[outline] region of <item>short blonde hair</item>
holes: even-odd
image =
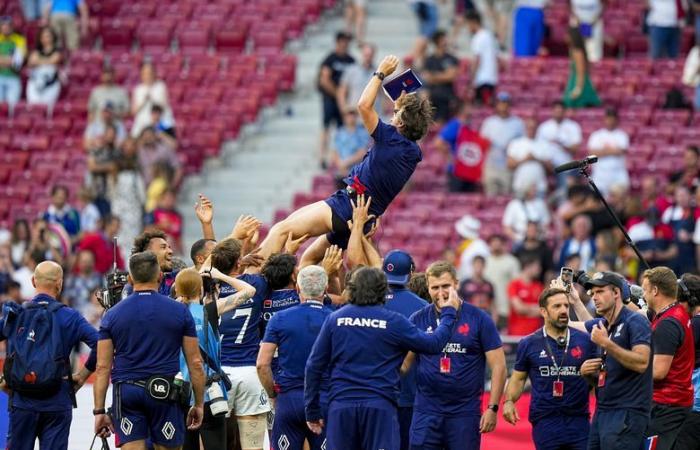
[[[642,276],[643,280],[645,277],[651,285],[657,287],[657,288],[661,294],[667,297],[675,299],[677,296],[677,291],[678,287],[676,274],[668,267],[660,266],[645,271]]]
[[[178,296],[188,300],[200,298],[202,291],[203,284],[201,276],[194,268],[188,268],[179,272],[175,280],[175,291]]]
[[[426,270],[426,280],[431,277],[436,278],[440,278],[444,273],[449,273],[456,282],[457,280],[457,274],[454,265],[448,262],[449,261],[437,261],[430,264]]]

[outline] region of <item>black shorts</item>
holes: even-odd
[[[688,414],[676,440],[674,450],[700,450],[700,411],[693,411]]]
[[[339,110],[336,100],[333,98],[324,94],[322,97],[323,107],[323,126],[325,130],[333,123],[338,127],[342,125],[342,116]]]
[[[656,446],[656,450],[671,450],[674,446],[676,440],[682,427],[691,411],[689,407],[670,406],[652,403],[651,417],[646,434],[647,437],[658,435],[658,441]]]

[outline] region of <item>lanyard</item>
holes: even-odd
[[[654,321],[656,321],[660,319],[662,315],[672,308],[678,304],[678,302],[673,302],[673,303],[669,305],[663,309],[654,316]]]
[[[564,350],[563,354],[558,365],[555,359],[554,353],[551,348],[548,341],[548,337],[545,330],[545,327],[543,327],[542,330],[544,338],[544,342],[548,353],[557,373],[557,382],[560,378],[560,368],[563,364],[565,358],[568,352],[569,345],[570,341],[570,333],[568,329],[567,330],[566,344]]]

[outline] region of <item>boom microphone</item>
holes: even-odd
[[[555,173],[559,173],[575,169],[586,168],[588,165],[596,163],[598,160],[598,156],[592,155],[580,160],[575,160],[558,166],[554,169]]]

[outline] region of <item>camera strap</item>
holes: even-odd
[[[209,355],[206,350],[209,349],[209,338],[210,324],[208,318],[207,305],[203,305],[203,329],[205,333],[204,340],[204,348],[199,347],[201,355],[207,367],[205,374],[207,379],[209,379],[209,374],[210,370],[216,372],[221,378],[227,391],[231,389],[232,384],[227,374],[222,369],[220,364]],[[213,330],[216,334],[216,330]]]

